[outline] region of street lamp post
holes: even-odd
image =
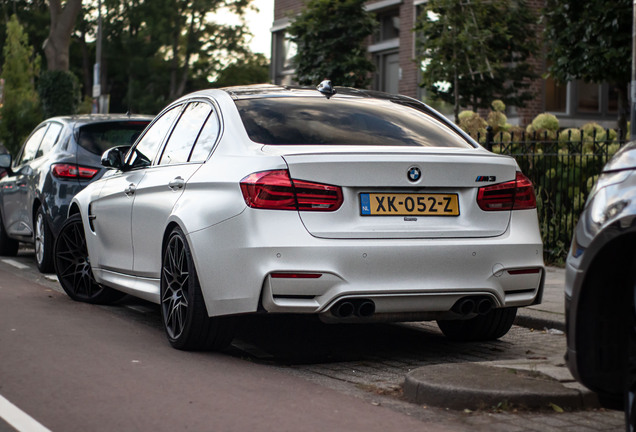
[[[93,76],[93,87],[92,91],[93,101],[93,106],[92,113],[98,113],[102,111],[101,106],[101,74],[100,67],[102,52],[102,25],[101,4],[101,0],[98,0],[98,25],[96,47],[96,61],[94,65]]]

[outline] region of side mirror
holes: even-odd
[[[101,160],[101,165],[108,169],[115,169],[123,171],[125,166],[124,157],[130,148],[130,146],[118,146],[110,149],[103,153]]]
[[[11,166],[12,160],[11,154],[5,153],[7,154],[0,154],[0,168],[3,168],[9,170]]]

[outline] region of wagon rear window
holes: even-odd
[[[116,146],[133,144],[137,138],[149,123],[149,121],[121,121],[119,122],[111,122],[88,124],[81,127],[79,131],[78,141],[80,146],[93,153],[100,155],[107,150]]]
[[[340,98],[336,96],[329,99],[322,97],[318,98],[290,97],[243,99],[235,101],[250,139],[255,142],[270,145],[332,145],[451,147],[473,148],[464,138],[444,124],[425,113],[414,108],[386,100],[349,98]]]

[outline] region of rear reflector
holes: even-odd
[[[480,208],[485,211],[502,211],[532,209],[536,208],[536,199],[532,183],[523,173],[517,171],[515,180],[503,183],[483,187],[478,190],[477,202]]]
[[[253,173],[241,180],[240,185],[246,204],[251,208],[283,210],[320,211],[336,211],[342,204],[343,200],[341,187],[299,180],[292,180],[287,169]]]
[[[508,273],[511,275],[535,274],[536,274],[541,272],[541,268],[527,268],[529,269],[509,270],[508,269]]]
[[[65,164],[61,163],[59,164],[53,164],[51,167],[52,173],[55,177],[59,178],[72,179],[91,179],[100,171],[97,169],[80,166],[73,164]]]
[[[269,275],[273,278],[279,278],[283,279],[287,278],[292,279],[315,279],[319,278],[323,275],[319,273],[282,273],[278,272],[280,273],[272,273]]]

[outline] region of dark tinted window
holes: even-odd
[[[204,123],[211,111],[211,106],[203,102],[193,102],[187,106],[173,130],[167,143],[159,164],[162,165],[184,163],[188,161],[191,151]]]
[[[447,126],[418,109],[392,102],[390,100],[342,98],[305,98],[301,97],[246,99],[235,101],[250,139],[258,143],[274,145],[345,145],[390,146],[457,147],[472,148],[470,144]]]
[[[155,157],[165,137],[169,132],[183,105],[178,105],[161,115],[146,132],[139,142],[132,151],[126,163],[134,168],[149,166]]]
[[[132,145],[148,124],[148,121],[121,121],[119,122],[113,122],[86,124],[80,128],[78,140],[80,146],[93,153],[101,155],[107,150],[115,146]]]

